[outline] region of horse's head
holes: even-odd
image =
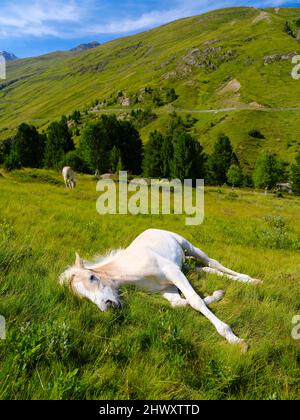
[[[110,306],[119,307],[121,306],[117,290],[107,279],[101,279],[101,274],[85,267],[83,260],[76,253],[76,258],[75,265],[60,275],[60,283],[69,285],[74,292],[81,297],[89,299],[98,306],[101,311],[106,311]]]

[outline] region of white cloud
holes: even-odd
[[[229,0],[218,0],[214,2],[210,0],[176,0],[174,3],[172,8],[166,10],[154,11],[142,14],[142,15],[136,18],[128,19],[114,20],[100,24],[92,24],[84,28],[80,28],[80,32],[91,35],[112,34],[124,34],[152,28],[178,19],[206,12],[214,9],[238,6],[269,7],[275,7],[284,3],[282,0],[264,0],[260,1]],[[300,0],[298,2],[300,5]]]
[[[73,0],[69,1],[67,0],[63,3],[57,0],[51,1],[45,1],[24,1],[14,2],[4,5],[1,9],[0,24],[2,32],[11,37],[27,35],[40,36],[55,36],[59,37],[63,32],[60,27],[63,24],[75,24],[80,21],[80,18],[84,13],[80,6]]]
[[[139,17],[135,19],[128,19],[111,21],[107,23],[96,25],[94,25],[84,29],[87,33],[94,34],[116,34],[129,33],[134,31],[141,30],[157,26],[189,15],[183,15],[180,10],[175,9],[171,10],[162,12],[155,11],[143,14]]]
[[[279,0],[218,0],[214,2],[210,0],[174,0],[172,7],[143,13],[138,16],[126,16],[126,0],[124,0],[123,8],[121,0],[119,8],[98,0],[67,0],[63,1],[55,0],[50,1],[42,0],[17,0],[10,2],[6,0],[1,0],[5,4],[1,6],[0,27],[0,38],[27,36],[67,38],[77,38],[91,36],[100,36],[106,34],[125,34],[148,29],[177,19],[208,11],[214,9],[240,5],[262,7],[274,7],[285,3]],[[111,18],[112,13],[120,15],[121,10],[126,17],[116,18]],[[300,4],[300,0],[293,2]]]

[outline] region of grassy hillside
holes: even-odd
[[[153,125],[159,128],[164,128],[164,113],[173,109],[194,110],[247,107],[247,109],[221,113],[199,114],[195,132],[201,142],[209,149],[218,131],[224,131],[229,134],[243,162],[252,165],[261,147],[271,149],[287,160],[292,160],[299,149],[300,134],[299,121],[300,111],[262,111],[261,107],[274,108],[300,107],[300,81],[293,80],[291,76],[292,65],[291,58],[296,52],[300,53],[300,43],[284,31],[285,21],[293,23],[300,18],[300,8],[280,9],[232,8],[212,12],[199,16],[179,20],[155,29],[136,35],[116,40],[80,54],[54,53],[36,58],[19,60],[8,64],[8,86],[0,88],[0,140],[10,136],[18,124],[25,121],[33,123],[42,129],[53,119],[76,109],[90,108],[92,100],[108,101],[111,108],[123,108],[116,99],[119,91],[131,99],[130,107],[142,107],[148,105],[143,89],[149,85],[153,88],[174,87],[178,97],[173,103],[160,108],[160,118]],[[253,141],[248,135],[248,131],[253,128],[260,129],[267,139],[263,142]],[[143,139],[147,141],[147,136],[152,127],[151,125],[142,131]],[[136,98],[141,102],[133,103]]]
[[[95,180],[89,176],[79,176],[77,189],[69,192],[65,189],[59,175],[53,172],[39,171],[18,171],[0,177],[0,311],[7,319],[7,340],[0,340],[0,399],[63,399],[144,398],[197,399],[298,399],[300,390],[299,373],[300,344],[291,338],[292,318],[299,313],[299,297],[300,231],[299,198],[289,197],[282,198],[246,191],[206,188],[205,223],[199,227],[185,227],[184,216],[98,216],[95,209],[96,197]],[[218,335],[208,320],[190,308],[173,309],[163,298],[126,287],[122,291],[123,308],[102,313],[92,303],[80,300],[58,284],[58,276],[67,265],[73,263],[77,250],[85,259],[113,248],[127,246],[136,235],[150,227],[168,229],[178,232],[229,267],[261,279],[265,282],[259,286],[244,285],[222,278],[190,271],[188,277],[198,292],[203,296],[221,288],[226,290],[225,299],[211,306],[215,314],[230,325],[239,336],[246,339],[250,346],[248,353],[242,354]]]

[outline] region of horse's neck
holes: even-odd
[[[121,270],[116,261],[112,261],[104,264],[100,264],[100,265],[93,268],[93,271],[96,272],[103,281],[108,283],[109,285],[113,284],[118,285],[122,283],[126,282],[123,275]]]
[[[114,285],[117,287],[123,284],[132,283],[139,279],[129,273],[124,272],[124,267],[120,264],[118,264],[118,260],[116,258],[115,260],[98,266],[93,268],[93,271],[96,272],[102,280],[110,285]]]

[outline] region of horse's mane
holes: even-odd
[[[103,266],[112,262],[114,258],[123,253],[125,251],[122,249],[116,249],[118,250],[113,250],[104,255],[98,255],[93,258],[93,261],[84,261],[84,269],[91,270],[95,270],[95,269]],[[65,284],[70,286],[72,281],[73,276],[77,274],[80,275],[82,269],[77,267],[74,265],[69,267],[59,276],[59,281],[61,285]],[[104,277],[101,281],[110,285],[110,281]]]
[[[117,250],[112,250],[107,253],[104,255],[97,255],[94,257],[92,261],[84,261],[84,267],[91,270],[102,266],[109,263],[115,258],[124,252],[124,249],[115,249]]]

